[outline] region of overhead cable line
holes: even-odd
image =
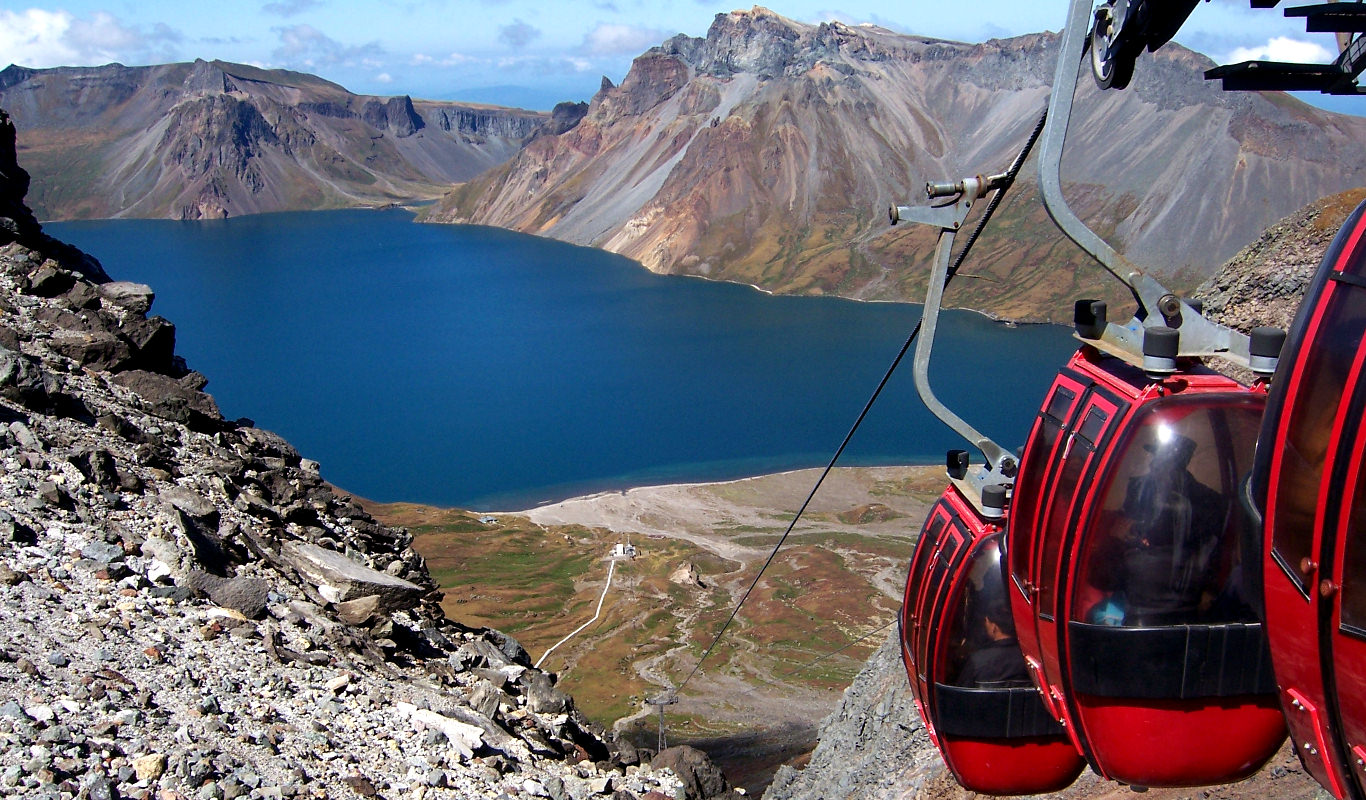
[[[918,321],[834,454],[817,479],[813,487],[764,563],[706,650],[686,677],[677,687],[662,694],[659,699],[671,699],[677,696],[697,674],[718,643],[801,518],[824,481],[836,464],[921,330],[922,322]],[[1000,203],[1006,191],[1013,183],[1027,157],[1043,130],[1047,114],[1046,109],[1038,120],[1025,145],[1007,171],[969,238],[953,263],[945,279],[945,287],[954,276]]]

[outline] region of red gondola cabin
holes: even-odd
[[[950,486],[931,510],[913,554],[900,621],[903,658],[919,712],[950,770],[961,785],[976,792],[999,795],[1029,794],[1056,791],[1074,782],[1085,762],[1044,706],[1029,676],[1014,635],[1001,564],[1002,521],[982,514],[956,486]],[[1005,504],[1002,486],[983,502],[992,516]]]
[[[1265,395],[1259,385],[1251,389],[1201,367],[1170,371],[1136,366],[1087,344],[1056,377],[1027,441],[1016,484],[1007,545],[1010,596],[1020,644],[1049,710],[1100,775],[1139,786],[1188,786],[1230,782],[1250,775],[1276,751],[1284,736],[1263,630],[1243,589],[1241,546],[1247,521],[1237,502],[1239,485],[1250,471]]]
[[[1307,770],[1337,798],[1366,798],[1366,463],[1366,274],[1366,203],[1355,209],[1329,248],[1292,327],[1271,392],[1259,442],[1250,495],[1255,510],[1264,513],[1263,571],[1266,623],[1277,681],[1291,736]]]

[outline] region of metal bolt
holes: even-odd
[[[1181,310],[1181,301],[1176,295],[1168,294],[1161,297],[1158,302],[1158,309],[1163,316],[1168,318],[1177,316]]]

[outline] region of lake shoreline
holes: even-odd
[[[154,287],[157,314],[177,320],[176,347],[191,367],[213,379],[208,389],[227,417],[249,417],[322,465],[324,477],[367,498],[469,509],[520,509],[625,487],[728,480],[826,464],[921,314],[914,304],[772,294],[729,282],[656,274],[623,256],[490,226],[414,224],[407,209],[263,214],[201,222],[122,220],[53,224],[51,232],[98,256],[111,276]],[[1024,436],[1036,410],[992,400],[999,393],[1042,396],[1057,368],[1075,348],[1070,331],[1055,325],[1010,329],[982,314],[946,311],[931,370],[941,399],[993,439],[1013,443]],[[842,458],[848,465],[934,464],[962,441],[923,408],[907,369],[898,369]]]

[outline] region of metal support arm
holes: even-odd
[[[945,285],[947,281],[954,238],[976,200],[1006,180],[1006,175],[986,177],[979,176],[954,183],[932,183],[927,185],[927,194],[931,197],[957,194],[957,200],[951,205],[932,207],[894,206],[890,213],[893,224],[902,220],[937,226],[940,230],[923,311],[920,335],[916,343],[913,367],[914,382],[920,398],[933,415],[981,451],[993,472],[1012,475],[1016,464],[1014,456],[957,415],[939,400],[930,386],[928,371]]]
[[[1141,310],[1127,325],[1108,324],[1102,336],[1103,340],[1120,350],[1141,355],[1144,326],[1165,326],[1180,329],[1180,356],[1204,356],[1219,355],[1246,365],[1249,351],[1249,341],[1246,335],[1210,321],[1151,277],[1145,274],[1091,230],[1070,208],[1062,192],[1060,166],[1078,78],[1086,53],[1093,0],[1072,0],[1067,22],[1061,36],[1059,55],[1040,152],[1039,169],[1040,191],[1049,216],[1065,234],[1131,291]]]

